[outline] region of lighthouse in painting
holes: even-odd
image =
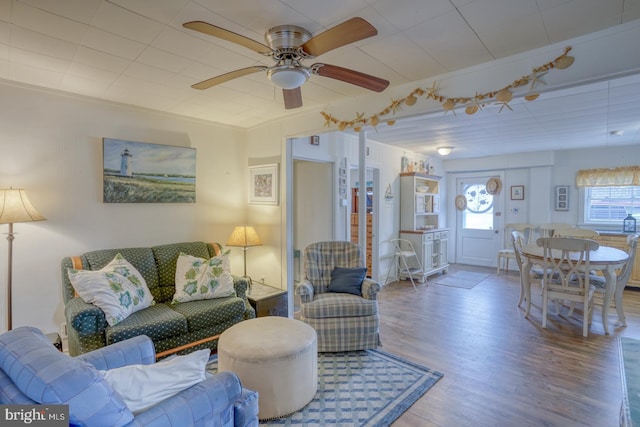
[[[132,162],[132,155],[126,147],[123,152],[121,154],[121,161],[120,174],[121,176],[132,177],[133,172],[132,171],[131,160]]]

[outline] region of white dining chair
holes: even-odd
[[[522,253],[522,245],[526,242],[526,238],[523,233],[517,230],[513,230],[511,233],[511,237],[514,254],[520,273],[520,278],[521,288],[519,300],[517,306],[520,307],[524,300],[525,296],[523,279],[523,259],[525,259]],[[537,285],[541,291],[542,289],[542,282],[543,272],[542,268],[532,267],[529,273],[529,283],[532,285]]]
[[[555,229],[553,233],[553,237],[569,237],[590,239],[594,239],[599,237],[600,233],[595,230],[583,228],[569,227]]]
[[[533,231],[535,227],[533,224],[523,223],[506,224],[505,230],[509,233],[513,231],[517,231],[521,233],[523,237],[522,244],[528,244],[532,242]],[[513,247],[500,250],[497,255],[497,274],[500,274],[502,262],[504,259],[505,265],[504,269],[508,275],[509,269],[509,259],[516,259],[516,256]]]
[[[553,237],[555,234],[555,230],[558,229],[574,228],[574,226],[570,224],[564,223],[546,223],[544,224],[540,224],[539,227],[540,233],[540,237]]]
[[[589,239],[565,238],[546,238],[537,239],[537,244],[543,248],[544,265],[543,278],[543,304],[542,327],[546,329],[547,325],[548,304],[550,300],[557,300],[583,303],[583,336],[587,338],[593,312],[593,299],[595,291],[595,287],[584,273],[589,271],[590,259],[590,252],[599,249],[599,243]],[[556,314],[559,315],[558,306],[556,302]],[[573,313],[573,303],[569,314]]]

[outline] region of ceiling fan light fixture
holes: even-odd
[[[446,156],[448,155],[453,151],[454,147],[452,146],[441,146],[436,148],[439,155]]]
[[[268,71],[268,76],[271,81],[278,86],[284,89],[295,89],[303,85],[310,76],[309,72],[304,68],[299,68],[287,67],[285,68],[273,68]]]

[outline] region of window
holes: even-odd
[[[467,205],[466,209],[463,213],[463,227],[466,229],[472,229],[489,230],[493,229],[493,211],[494,203],[493,196],[487,192],[485,184],[472,184],[465,187],[465,196],[467,200]]]
[[[638,220],[640,220],[640,186],[611,186],[607,187],[584,187],[584,223],[621,224],[622,220],[630,213]]]

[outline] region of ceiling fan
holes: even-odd
[[[284,104],[286,109],[302,107],[301,87],[312,74],[335,79],[378,92],[383,91],[390,83],[386,80],[350,69],[319,62],[307,67],[301,63],[306,59],[316,57],[336,48],[376,35],[377,29],[362,18],[354,17],[314,36],[304,28],[293,25],[283,25],[270,28],[265,35],[266,45],[244,36],[202,21],[193,21],[182,24],[184,27],[238,44],[263,55],[272,57],[276,64],[270,67],[259,65],[240,69],[214,77],[192,85],[194,89],[206,89],[233,79],[257,72],[266,71],[269,79],[275,84],[283,89]]]

